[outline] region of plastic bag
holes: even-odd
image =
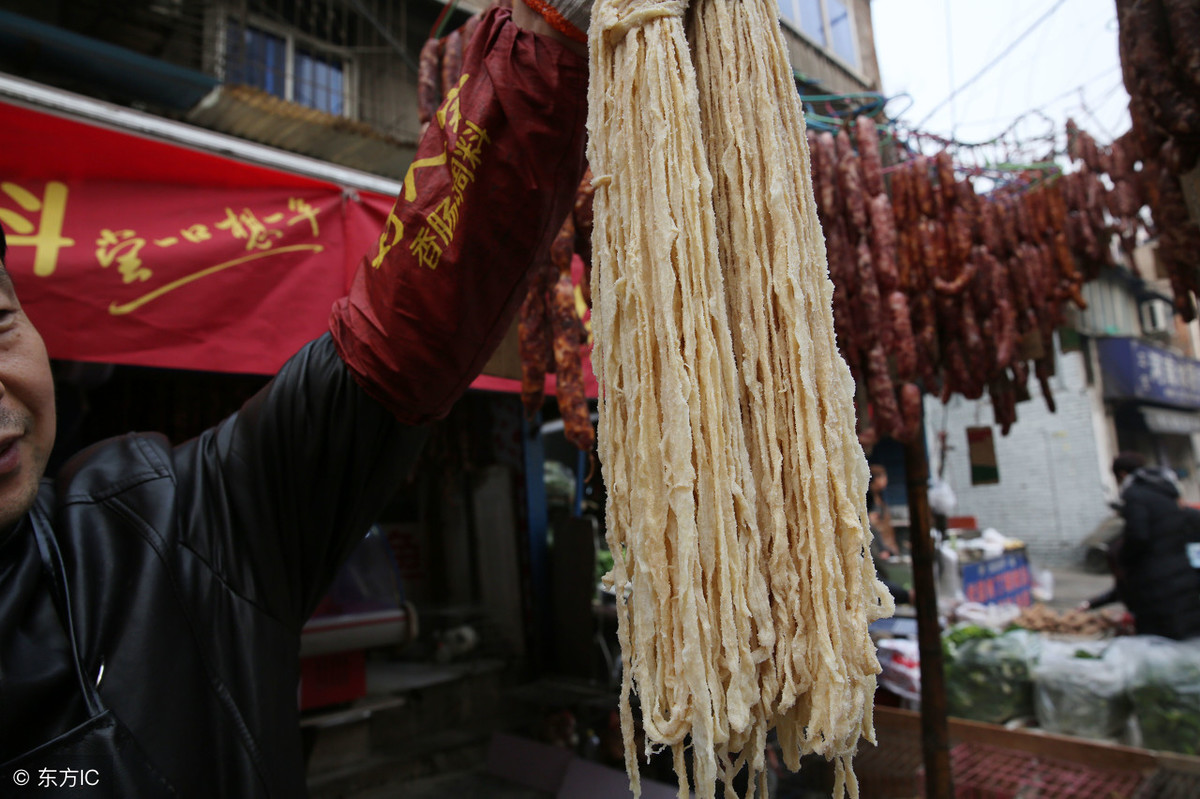
[[[951,516],[957,504],[956,496],[949,483],[936,477],[930,479],[927,496],[931,512],[945,516]]]
[[[878,658],[882,669],[878,678],[880,686],[911,702],[919,702],[921,694],[920,667],[920,659],[918,642],[908,639],[897,638],[881,640],[878,644]]]
[[[943,616],[948,616],[959,602],[963,600],[962,584],[960,571],[958,554],[953,545],[947,541],[939,544],[936,551],[937,561],[937,585],[936,589],[939,614]]]
[[[1018,605],[1010,603],[991,604],[987,605],[976,602],[963,602],[955,608],[954,614],[959,621],[978,625],[1000,631],[1009,627],[1021,614],[1021,609]]]
[[[980,625],[953,628],[943,636],[948,711],[953,716],[994,723],[1002,723],[1017,717],[1034,715],[1031,671],[1038,658],[1041,642],[1039,636],[1024,630],[1014,630],[1000,635]]]
[[[1129,671],[1128,695],[1131,701],[1134,720],[1135,737],[1132,743],[1152,749],[1172,751],[1192,755],[1200,755],[1200,639],[1182,642],[1154,636],[1136,636],[1114,641],[1113,646],[1128,663]]]
[[[1033,670],[1035,710],[1039,726],[1048,731],[1088,738],[1114,740],[1119,739],[1129,719],[1130,705],[1126,692],[1129,669],[1119,650],[1110,651],[1106,642],[1065,642],[1045,641],[1038,662]]]

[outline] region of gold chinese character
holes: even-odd
[[[257,218],[250,209],[245,208],[240,215],[235,215],[230,208],[226,208],[226,218],[214,224],[218,229],[229,230],[235,238],[247,240],[246,250],[258,249],[262,250],[269,249],[272,245],[270,237],[282,238],[282,231],[268,230]]]
[[[133,230],[114,231],[106,228],[101,230],[100,236],[96,241],[96,257],[101,266],[106,268],[116,262],[126,284],[146,280],[153,275],[150,270],[143,267],[139,256],[140,250],[146,245],[146,239],[136,236]]]
[[[395,215],[394,208],[389,214],[379,240],[378,253],[372,261],[372,266],[377,269],[381,266],[383,259],[390,250],[404,238],[404,223]],[[391,233],[391,240],[388,242],[389,232]]]
[[[479,167],[481,160],[481,152],[484,143],[491,143],[487,132],[474,123],[468,120],[466,124],[468,129],[456,139],[454,152],[458,158],[473,170]]]
[[[438,207],[428,215],[426,220],[428,224],[441,239],[444,245],[448,246],[453,239],[458,219],[458,204],[450,196],[440,202]]]
[[[461,119],[460,102],[460,93],[469,77],[468,73],[460,76],[458,84],[450,89],[441,107],[436,114],[438,125],[449,133],[457,133]]]
[[[263,222],[268,225],[275,224],[279,222],[284,218],[284,214],[281,212],[277,212],[263,218]]]
[[[51,275],[56,269],[58,253],[62,248],[74,246],[75,240],[62,236],[68,193],[67,185],[57,181],[51,181],[46,184],[42,199],[15,183],[7,182],[0,183],[0,190],[15,202],[27,214],[38,214],[36,223],[20,213],[7,209],[0,209],[0,220],[16,234],[7,238],[9,246],[31,246],[35,248],[33,271],[36,276],[43,277]]]
[[[447,159],[447,153],[444,151],[438,155],[417,160],[411,163],[404,180],[404,197],[407,202],[412,202],[416,199],[417,193],[415,182],[415,173],[417,169],[445,164]]]
[[[461,160],[456,159],[451,162],[450,168],[454,192],[460,195],[464,192],[475,179],[475,173],[468,164]]]
[[[433,232],[427,228],[422,228],[410,246],[410,250],[421,265],[433,270],[437,268],[443,249],[437,244]]]
[[[202,224],[194,224],[180,231],[183,238],[192,243],[200,243],[200,242],[209,240],[213,237],[207,226]]]
[[[162,239],[157,239],[153,240],[153,243],[160,248],[164,248],[172,246],[178,243],[179,239],[176,237],[169,237]]]
[[[313,237],[319,237],[319,229],[316,218],[317,214],[321,212],[302,199],[298,198],[289,198],[288,203],[288,208],[297,214],[286,223],[290,226],[302,220],[308,220],[311,226]]]

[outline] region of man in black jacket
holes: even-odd
[[[334,306],[329,332],[302,348],[242,410],[193,440],[173,448],[161,435],[132,434],[91,446],[66,463],[54,480],[41,480],[55,437],[54,395],[46,348],[19,304],[0,242],[0,795],[139,797],[303,797],[297,694],[300,631],[341,563],[380,511],[421,448],[424,424],[443,416],[475,377],[507,328],[525,291],[528,271],[571,206],[581,172],[587,67],[578,46],[563,35],[564,17],[542,3],[539,16],[519,2],[513,11],[494,9],[480,25],[465,56],[463,80],[421,142],[416,161],[377,245],[365,255],[349,295]],[[416,246],[436,210],[453,209],[459,232],[436,251]],[[563,10],[577,15],[582,4],[573,0]]]
[[[1138,633],[1181,639],[1200,636],[1200,572],[1193,567],[1187,556],[1187,543],[1200,529],[1200,512],[1182,506],[1177,482],[1168,470],[1145,466],[1145,459],[1137,453],[1123,452],[1114,459],[1113,471],[1121,489],[1120,512],[1125,522],[1125,529],[1115,553],[1117,585],[1116,590],[1133,615]],[[1093,600],[1092,607],[1102,604]]]

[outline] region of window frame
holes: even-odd
[[[232,35],[242,35],[245,30],[251,28],[285,40],[284,91],[284,100],[307,108],[319,109],[295,101],[296,59],[297,45],[315,55],[331,56],[340,60],[342,67],[342,112],[336,116],[349,119],[358,119],[357,65],[352,50],[332,44],[256,14],[247,14],[243,23],[229,6],[221,9],[218,63],[220,67],[219,79],[225,84],[228,80],[228,58]]]
[[[820,6],[822,33],[827,44],[822,44],[802,28],[798,19],[794,20],[789,16],[785,16],[783,9],[785,3],[795,12],[794,0],[780,0],[780,21],[791,31],[800,37],[806,43],[815,48],[856,77],[861,79],[860,65],[862,60],[859,44],[857,19],[854,0],[842,0],[847,10],[847,15],[851,30],[851,41],[853,52],[853,61],[848,61],[834,49],[833,29],[831,25],[828,0],[818,0]]]

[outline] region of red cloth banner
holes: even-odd
[[[293,352],[326,329],[332,303],[344,294],[360,257],[373,245],[392,205],[392,197],[361,191],[345,191],[334,184],[0,102],[0,219],[9,240],[7,263],[22,302],[54,358],[213,371],[273,374]]]

